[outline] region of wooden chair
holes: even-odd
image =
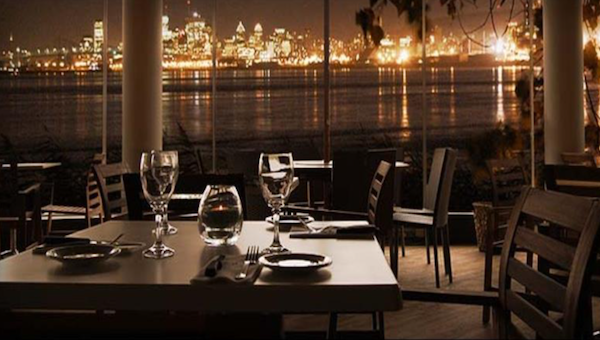
[[[457,155],[455,150],[447,148],[435,149],[433,165],[428,183],[428,189],[436,192],[432,215],[416,214],[412,214],[400,212],[393,214],[394,227],[390,252],[392,259],[392,270],[396,276],[398,273],[398,231],[404,233],[404,228],[417,228],[424,229],[426,234],[426,250],[428,263],[430,263],[429,248],[428,240],[433,240],[433,245],[436,287],[440,286],[437,245],[438,245],[438,231],[441,231],[444,258],[445,272],[449,277],[450,284],[454,278],[452,278],[451,258],[449,242],[448,213],[448,209]],[[437,185],[433,189],[429,189],[429,185]]]
[[[509,159],[493,159],[486,162],[488,171],[492,185],[492,213],[490,221],[488,221],[488,227],[486,235],[486,243],[484,277],[483,283],[484,291],[493,291],[497,289],[492,286],[492,279],[493,257],[495,252],[502,247],[509,217],[512,210],[517,199],[520,195],[523,187],[529,185],[528,178],[521,161],[517,158]],[[483,323],[489,322],[490,312],[488,307],[484,307],[483,316]],[[531,264],[533,260],[530,253],[528,253],[528,263]]]
[[[443,164],[443,156],[434,157],[431,167],[428,180],[425,189],[423,201],[423,206],[421,209],[403,208],[405,207],[396,206],[393,208],[394,214],[414,214],[433,215],[437,196],[437,191],[439,187],[439,182],[442,174]],[[401,252],[403,258],[405,255],[405,230],[403,225],[400,226]],[[425,232],[425,239],[427,255],[427,262],[430,263],[429,250],[429,235]]]
[[[391,164],[385,161],[381,161],[373,177],[370,188],[368,192],[367,205],[367,219],[369,223],[379,227],[386,216],[380,212],[386,205],[392,208],[393,198],[393,192],[385,193],[384,190],[386,183],[391,177],[393,163]],[[373,323],[373,331],[377,334],[379,338],[384,338],[384,317],[382,312],[378,313],[373,313],[372,317]],[[337,338],[337,326],[338,314],[333,312],[330,316],[329,335],[330,340]],[[383,241],[381,237],[382,233],[380,229],[380,243],[383,247]],[[335,213],[342,213],[338,211]]]
[[[16,159],[9,161],[0,161],[0,227],[8,226],[10,237],[9,244],[10,250],[6,252],[0,253],[0,259],[7,256],[16,254],[20,250],[24,249],[32,243],[40,241],[42,237],[41,218],[41,197],[40,184],[32,184],[21,190],[19,183],[18,168]],[[9,164],[9,168],[3,168],[3,164]]]
[[[578,153],[574,152],[564,152],[560,154],[562,160],[565,165],[571,165],[591,167],[597,167],[596,161],[593,153],[587,152]]]
[[[512,315],[516,316],[535,332],[537,338],[560,339],[580,339],[591,338],[592,325],[591,314],[591,293],[590,289],[591,275],[596,262],[596,256],[599,244],[600,208],[600,201],[564,194],[525,187],[512,212],[502,251],[499,278],[499,292],[468,292],[414,289],[403,287],[403,300],[408,301],[420,301],[489,306],[494,307],[497,320],[497,330],[499,338],[505,339],[514,334],[522,336],[521,332],[512,322]],[[567,274],[566,280],[559,280],[524,263],[515,256],[517,247],[524,248],[553,263]],[[569,245],[541,233],[533,227],[544,223],[548,223],[559,228],[570,230],[579,235],[576,246]],[[525,292],[518,290],[519,286],[525,287]]]
[[[98,206],[102,210],[101,199],[99,195],[99,189],[97,181],[92,169],[90,168],[86,175],[86,207],[57,205],[54,204],[54,185],[51,186],[50,193],[50,204],[43,206],[41,210],[42,214],[47,213],[48,217],[46,230],[46,234],[50,234],[52,231],[53,214],[57,214],[81,216],[86,219],[88,228],[92,226],[92,221],[96,218],[98,218],[102,224],[105,215],[98,215]],[[103,154],[95,154],[92,162],[92,166],[96,164],[101,164],[105,157]]]
[[[93,172],[99,186],[99,192],[101,197],[103,212],[104,210],[104,218],[107,222],[112,219],[122,219],[128,217],[128,211],[127,198],[124,184],[123,175],[130,172],[122,163],[115,163],[113,164],[97,164],[93,166]]]

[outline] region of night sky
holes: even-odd
[[[0,0],[0,51],[9,48],[9,37],[12,31],[15,41],[14,45],[30,49],[50,47],[68,47],[77,45],[83,35],[92,35],[94,20],[103,19],[103,0]],[[283,27],[293,31],[301,32],[308,28],[317,36],[322,36],[323,26],[323,0],[218,0],[218,15],[217,30],[220,37],[233,35],[239,19],[243,21],[249,32],[257,22],[261,23],[267,35],[276,27]],[[331,0],[332,37],[347,39],[359,34],[360,30],[354,23],[355,12],[368,4],[368,0]],[[110,0],[109,40],[112,47],[121,41],[122,0]],[[405,22],[404,18],[398,19],[393,5],[385,10],[384,27],[388,33],[395,35],[407,35],[414,31]],[[452,20],[439,5],[439,0],[429,0],[431,22],[445,29],[460,33],[458,22]],[[166,7],[166,12],[171,18],[171,28],[183,26],[189,9],[185,0],[163,0]],[[478,9],[470,8],[464,12],[464,23],[472,28],[485,18],[487,1],[481,1]],[[211,21],[212,16],[214,0],[192,0],[192,8]],[[509,6],[504,7],[496,11],[498,30],[502,32],[508,16]],[[516,6],[515,14],[523,10],[520,6]],[[518,14],[517,20],[521,20],[523,14]],[[486,27],[491,33],[491,25]]]

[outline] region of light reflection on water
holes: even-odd
[[[263,140],[286,137],[292,140],[308,137],[321,138],[323,120],[322,72],[318,69],[219,70],[217,102],[217,140],[221,143],[240,141],[244,147],[259,147]],[[46,135],[44,126],[70,147],[99,147],[101,140],[101,78],[99,74],[63,75],[44,76],[24,75],[18,77],[0,77],[0,133],[7,135],[15,144],[26,145],[42,141]],[[332,71],[331,124],[333,137],[343,135],[345,143],[367,142],[384,133],[403,141],[418,141],[421,133],[421,73],[419,69],[391,68],[345,68]],[[428,133],[431,138],[446,137],[465,137],[495,127],[498,121],[514,125],[519,123],[520,118],[518,101],[514,93],[515,83],[525,71],[517,67],[481,68],[435,67],[427,73],[429,118]],[[165,73],[163,98],[164,122],[167,136],[179,135],[178,122],[184,128],[194,143],[209,144],[211,135],[211,113],[212,103],[210,71],[182,72]],[[114,74],[110,80],[111,94],[109,98],[109,143],[119,145],[121,129],[121,111],[120,78]],[[594,97],[596,107],[600,99],[594,84]]]

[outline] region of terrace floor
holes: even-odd
[[[404,307],[401,311],[385,313],[385,333],[387,339],[430,339],[434,338],[471,339],[494,338],[491,321],[487,326],[482,323],[482,307],[454,305],[408,301],[404,303]],[[453,283],[449,285],[447,277],[440,277],[442,289],[463,290],[474,290],[481,291],[483,283],[484,253],[478,251],[477,246],[452,246]],[[431,265],[427,265],[424,246],[407,246],[406,257],[400,259],[400,283],[402,287],[435,288],[433,261]],[[289,331],[314,331],[327,329],[329,317],[321,315],[285,316],[285,329]],[[371,326],[371,315],[344,315],[339,317],[338,330],[369,330]],[[597,298],[594,302],[595,325],[600,325],[600,319],[598,315],[600,310],[600,304]],[[500,256],[494,256],[494,283],[497,279]],[[443,259],[440,265],[440,272],[443,276]]]

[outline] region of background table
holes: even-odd
[[[58,162],[52,162],[48,163],[18,163],[16,168],[20,171],[31,171],[46,170],[58,167],[60,167],[62,164]],[[2,164],[2,169],[8,169],[10,168],[10,164],[6,163],[8,164]]]
[[[198,233],[196,222],[173,222],[180,233],[165,238],[166,243],[177,251],[174,257],[161,260],[144,259],[141,252],[117,257],[92,270],[69,270],[60,263],[28,251],[0,262],[0,309],[102,310],[231,312],[276,313],[365,312],[398,310],[401,306],[400,289],[376,240],[290,239],[284,232],[281,237],[283,245],[297,252],[313,252],[331,256],[334,262],[331,266],[310,275],[278,275],[265,268],[254,285],[191,285],[189,280],[197,274],[202,264],[220,252],[232,255],[244,253],[249,245],[257,245],[263,248],[270,244],[272,236],[267,222],[245,222],[238,246],[217,248],[205,246]],[[153,222],[112,221],[74,234],[97,240],[109,240],[121,233],[126,233],[121,241],[141,241],[151,245]],[[339,222],[316,222],[331,224]]]

